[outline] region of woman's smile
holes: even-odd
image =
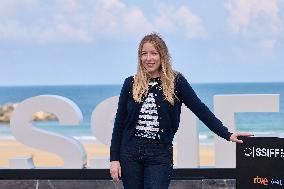
[[[145,64],[149,67],[153,67],[155,63],[147,63]]]

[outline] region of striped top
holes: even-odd
[[[153,140],[159,140],[160,138],[160,132],[162,131],[159,126],[160,122],[159,124],[158,118],[159,116],[158,114],[156,101],[155,99],[157,95],[157,90],[161,89],[159,80],[161,79],[158,77],[156,78],[151,78],[150,82],[149,83],[149,91],[148,95],[144,101],[140,110],[137,123],[135,129],[135,136],[141,137]]]

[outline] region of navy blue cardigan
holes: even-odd
[[[183,102],[206,126],[215,133],[219,136],[229,141],[231,134],[228,130],[222,123],[209,109],[198,97],[194,91],[191,86],[183,75],[179,73],[176,77],[175,84],[175,93],[179,99],[175,99],[174,106],[172,105],[164,99],[163,92],[161,89],[155,98],[158,109],[159,120],[160,126],[164,131],[161,135],[160,142],[167,143],[172,142],[175,134],[178,129],[180,120],[181,106]],[[127,145],[127,143],[132,136],[138,119],[139,113],[143,103],[138,103],[134,101],[132,94],[132,89],[134,78],[135,77],[131,76],[126,78],[122,87],[119,99],[118,105],[112,136],[110,151],[110,161],[120,161],[120,149],[122,145]]]

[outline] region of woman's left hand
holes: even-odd
[[[246,132],[236,132],[238,133],[233,133],[230,137],[230,141],[238,143],[243,143],[243,141],[238,139],[238,137],[243,136],[248,136],[246,137],[250,136],[254,136],[254,134]]]

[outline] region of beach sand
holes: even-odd
[[[52,166],[50,167],[59,166],[63,166],[63,161],[56,155],[43,151],[28,147],[22,144],[15,140],[8,140],[0,140],[0,168],[7,168],[9,163],[9,158],[15,157],[32,156],[34,161],[35,166],[44,167]],[[104,157],[109,157],[109,147],[105,145],[95,143],[80,141],[83,145],[86,151],[88,160],[87,162],[89,163],[89,160],[95,156]],[[214,151],[213,146],[206,146],[200,145],[200,166],[214,166]],[[176,160],[176,156],[177,152],[174,147],[174,163]]]

